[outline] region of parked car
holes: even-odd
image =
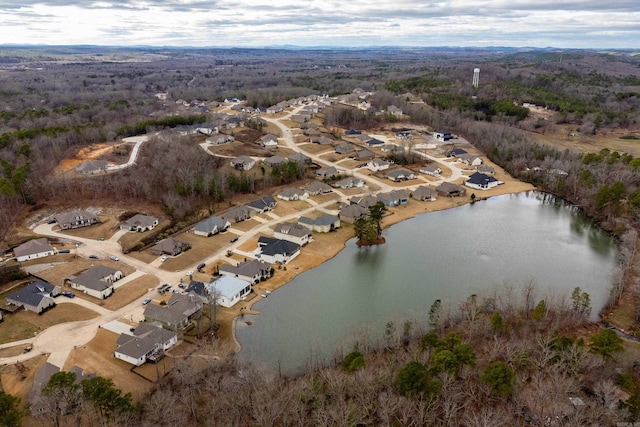
[[[59,252],[57,253],[70,253],[70,250],[68,249],[62,249],[57,251]]]
[[[233,243],[237,241],[238,239],[238,237],[233,237],[235,238],[230,239],[230,243]]]
[[[150,303],[151,302],[151,298],[145,298],[142,303],[144,305],[146,305]]]
[[[64,293],[63,291],[63,296],[70,298],[74,298],[75,296],[76,295],[71,292],[67,291],[65,291]]]
[[[189,276],[191,276],[195,273],[194,272],[190,270],[190,272],[189,270],[186,274]]]
[[[165,262],[169,257],[168,255],[162,255],[161,260],[161,262]]]
[[[109,257],[112,261],[119,261],[119,258],[115,256],[113,256],[113,255]]]
[[[177,285],[179,286],[178,287],[182,289],[185,289],[187,286],[185,284],[181,283]]]
[[[92,259],[98,259],[98,256],[96,255],[89,255],[89,258]]]
[[[205,263],[201,263],[197,266],[197,270],[200,271],[204,268],[206,264]]]

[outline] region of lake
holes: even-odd
[[[300,275],[252,307],[262,314],[237,320],[236,335],[243,348],[237,358],[286,373],[300,372],[312,361],[329,357],[341,346],[347,353],[359,336],[367,335],[382,339],[386,323],[392,320],[399,329],[405,320],[427,323],[429,308],[437,298],[450,305],[475,293],[480,297],[502,291],[506,282],[521,288],[526,281],[534,281],[536,290],[536,302],[543,296],[568,297],[577,285],[590,295],[594,319],[605,304],[610,290],[610,278],[618,253],[617,241],[598,228],[576,208],[548,194],[536,191],[502,196],[447,210],[423,214],[392,226],[383,233],[387,244],[361,249],[352,238],[337,256],[317,267]]]

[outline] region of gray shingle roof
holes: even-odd
[[[20,245],[14,249],[14,256],[19,257],[26,256],[40,253],[49,251],[53,251],[53,246],[51,246],[46,238],[41,238],[32,240],[31,240]]]

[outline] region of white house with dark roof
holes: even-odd
[[[136,366],[142,365],[149,359],[154,357],[176,345],[178,341],[177,333],[145,322],[141,322],[134,330],[131,334],[125,333],[121,334],[116,343],[117,347],[114,352],[114,356],[119,359]]]
[[[498,180],[492,176],[487,175],[477,172],[469,176],[469,177],[464,184],[468,187],[480,190],[488,190],[495,187],[499,184]]]
[[[279,239],[263,236],[261,236],[258,241],[258,246],[256,256],[262,260],[272,264],[286,264],[288,263],[300,254],[300,245],[287,240]]]
[[[253,284],[256,284],[271,277],[272,268],[270,264],[264,261],[258,260],[257,259],[239,263],[235,266],[227,263],[219,268],[219,274],[235,277],[239,278]]]
[[[313,231],[316,232],[324,233],[333,231],[340,227],[340,220],[337,216],[331,215],[324,215],[314,219],[307,217],[303,216],[299,218],[298,223],[303,226],[308,228]]]
[[[17,262],[21,262],[29,260],[41,258],[54,255],[54,247],[48,242],[47,238],[41,238],[39,239],[34,239],[26,242],[16,247],[13,251]]]
[[[375,138],[370,138],[372,139],[369,139],[364,142],[366,146],[371,147],[380,147],[384,145],[385,143],[382,141]]]
[[[231,225],[230,221],[216,216],[212,216],[196,224],[193,229],[194,234],[197,235],[207,237],[214,235],[227,230]]]
[[[137,214],[125,221],[120,224],[120,229],[124,230],[140,232],[145,232],[151,230],[157,226],[159,222],[159,218],[149,215],[141,214]]]
[[[21,289],[12,293],[6,297],[7,304],[22,307],[28,310],[39,314],[50,308],[54,307],[56,304],[53,298],[60,294],[62,288],[43,281],[36,281],[28,284]]]
[[[71,284],[72,288],[76,289],[90,296],[101,299],[105,299],[111,295],[114,291],[114,282],[124,277],[123,271],[102,265],[95,265],[83,272],[77,276],[71,276],[65,280]]]
[[[284,222],[283,223],[277,224],[274,228],[274,237],[278,239],[288,240],[302,246],[306,245],[311,239],[312,235],[311,230],[303,226],[296,223]]]
[[[79,228],[89,226],[98,223],[98,217],[94,214],[85,210],[75,210],[60,213],[55,215],[54,218],[56,222],[62,230]]]
[[[266,196],[266,197],[254,200],[246,205],[249,208],[254,210],[259,213],[264,213],[264,212],[273,210],[277,205],[276,199],[271,196]]]

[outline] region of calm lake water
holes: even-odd
[[[617,242],[596,227],[575,208],[551,196],[536,192],[495,197],[477,203],[443,211],[423,214],[385,229],[386,244],[369,248],[358,248],[353,238],[336,257],[316,268],[301,274],[288,284],[253,306],[262,314],[237,320],[236,335],[243,348],[238,359],[290,373],[300,372],[313,360],[331,356],[341,346],[347,353],[359,335],[367,334],[378,339],[382,337],[387,322],[392,321],[400,328],[405,319],[427,323],[429,309],[436,298],[452,304],[473,294],[489,296],[507,282],[519,288],[527,281],[535,281],[537,300],[543,295],[568,296],[577,285],[590,294],[594,317],[605,304],[610,288],[610,276],[618,254]]]

